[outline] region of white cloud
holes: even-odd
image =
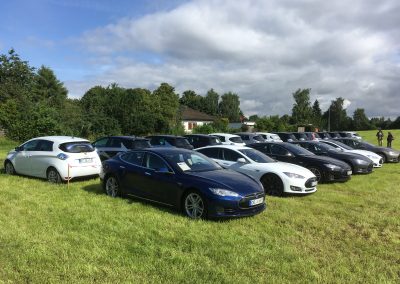
[[[398,43],[400,22],[398,1],[370,1],[354,0],[350,6],[347,1],[234,1],[190,1],[170,11],[149,14],[137,19],[125,18],[109,25],[85,32],[79,40],[91,54],[89,60],[97,62],[102,73],[85,78],[80,82],[65,82],[71,93],[82,94],[87,88],[97,84],[106,85],[114,81],[125,87],[143,87],[153,89],[163,82],[168,82],[180,92],[191,89],[203,95],[211,87],[221,94],[228,91],[238,93],[241,98],[241,106],[246,115],[257,114],[266,115],[290,113],[293,104],[292,93],[299,88],[311,88],[312,100],[318,99],[324,109],[328,106],[331,100],[341,96],[350,102],[347,111],[350,116],[355,108],[364,108],[369,116],[379,115],[398,116],[398,109],[393,106],[400,84],[398,80],[400,72],[398,56],[400,47]],[[108,61],[103,66],[99,61]],[[376,107],[378,100],[380,108]]]

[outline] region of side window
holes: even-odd
[[[271,145],[271,154],[276,155],[283,156],[288,155],[289,152],[287,150],[280,146],[276,145]]]
[[[257,150],[261,151],[262,153],[267,154],[267,155],[271,153],[270,148],[271,147],[267,144],[263,144],[259,145],[258,144],[254,144],[254,148]]]
[[[188,140],[190,144],[193,144],[194,141],[193,136],[185,136],[187,140]]]
[[[121,159],[125,161],[126,162],[136,165],[141,166],[143,161],[144,153],[142,152],[129,152],[121,156]]]
[[[41,140],[34,140],[29,142],[28,142],[23,145],[22,147],[24,151],[35,151],[37,146],[40,141]]]
[[[221,141],[222,142],[226,142],[225,137],[223,136],[217,136]]]
[[[224,160],[236,162],[238,158],[243,158],[240,154],[232,150],[226,149],[223,150],[224,156]]]
[[[218,148],[205,148],[207,149],[202,149],[197,152],[199,152],[205,155],[210,158],[219,159],[220,159],[220,157],[219,152],[220,152]]]
[[[108,147],[117,148],[121,148],[122,144],[122,142],[120,138],[112,138],[108,146]]]
[[[46,151],[50,152],[53,151],[53,143],[52,141],[44,140],[40,140],[40,141],[37,146],[36,149],[38,151]]]
[[[107,141],[108,143],[109,138],[105,138],[98,140],[93,143],[94,147],[106,147]]]
[[[241,136],[242,140],[249,140],[249,136],[247,135],[243,135]]]
[[[159,157],[153,154],[147,153],[146,157],[145,158],[145,166],[148,168],[158,171],[168,171],[169,169],[168,165]]]

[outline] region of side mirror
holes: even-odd
[[[18,151],[23,151],[23,147],[19,146],[17,147],[15,147],[15,151],[20,152]]]
[[[286,154],[286,157],[293,157],[293,154],[289,152]]]
[[[239,163],[243,163],[244,164],[248,162],[243,158],[238,158],[237,161]]]

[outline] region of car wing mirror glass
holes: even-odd
[[[245,159],[243,158],[238,158],[237,161],[239,163],[244,163],[242,164],[247,163]]]
[[[154,171],[157,173],[168,174],[173,174],[173,172],[172,172],[167,168],[160,168]]]

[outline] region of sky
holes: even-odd
[[[227,92],[239,94],[244,115],[279,115],[290,114],[294,101],[292,95],[297,89],[311,88],[311,104],[317,99],[323,111],[327,109],[331,101],[339,97],[344,98],[347,113],[350,117],[356,108],[364,108],[368,117],[381,116],[396,118],[400,113],[400,2],[396,0],[339,0],[333,1],[301,0],[201,0],[197,1],[161,0],[144,1],[126,0],[115,1],[101,0],[0,0],[0,53],[4,54],[12,48],[32,66],[37,68],[43,65],[51,68],[68,89],[70,98],[79,98],[90,88],[97,85],[107,86],[112,83],[128,88],[146,88],[152,91],[163,82],[170,83],[180,95],[184,90],[192,90],[203,96],[211,88],[221,95]]]

